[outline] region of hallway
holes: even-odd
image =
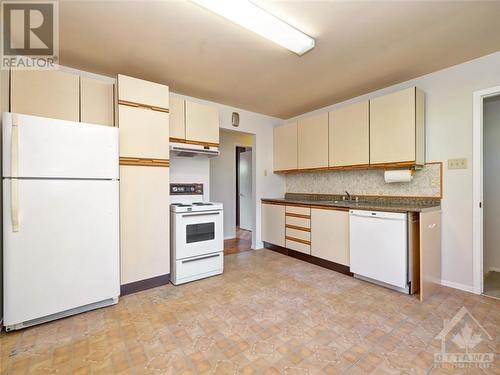
[[[232,239],[228,239],[224,241],[224,254],[226,255],[244,252],[245,251],[251,250],[252,238],[252,232],[247,230],[241,229],[238,226],[236,229],[236,237]]]

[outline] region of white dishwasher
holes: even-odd
[[[409,292],[408,283],[408,218],[406,213],[399,213],[357,210],[350,210],[350,270],[356,277],[377,283],[404,292]]]

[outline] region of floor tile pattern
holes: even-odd
[[[314,374],[463,374],[469,373],[500,374],[500,301],[446,288],[423,304],[417,299],[267,250],[257,250],[226,256],[224,275],[175,287],[169,285],[123,297],[117,305],[9,334],[0,333],[0,374],[279,374],[283,375]],[[485,339],[478,345],[485,351],[496,353],[496,368],[483,369],[433,369],[434,354],[440,347],[440,341],[434,338],[442,328],[444,319],[450,319],[462,306],[466,307],[491,335],[492,339]]]

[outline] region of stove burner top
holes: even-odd
[[[172,203],[172,205],[179,207],[188,207],[192,206],[190,204],[176,203]]]
[[[212,203],[196,202],[191,204],[194,206],[209,206],[213,205]]]

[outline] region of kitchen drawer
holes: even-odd
[[[286,235],[287,237],[291,237],[306,241],[310,241],[310,232],[296,229],[288,228],[287,226],[286,231]]]
[[[310,207],[294,206],[286,205],[286,213],[287,213],[310,216]]]
[[[224,257],[222,252],[204,255],[199,257],[177,260],[173,269],[171,282],[176,285],[177,285],[191,281],[223,273]]]
[[[292,225],[304,228],[310,228],[310,219],[303,218],[299,217],[290,216],[286,216],[286,224],[291,225]]]
[[[169,91],[168,86],[135,78],[122,75],[118,75],[118,99],[121,100],[143,105],[166,109],[169,109]]]
[[[310,245],[295,241],[287,239],[286,242],[286,248],[310,255]]]

